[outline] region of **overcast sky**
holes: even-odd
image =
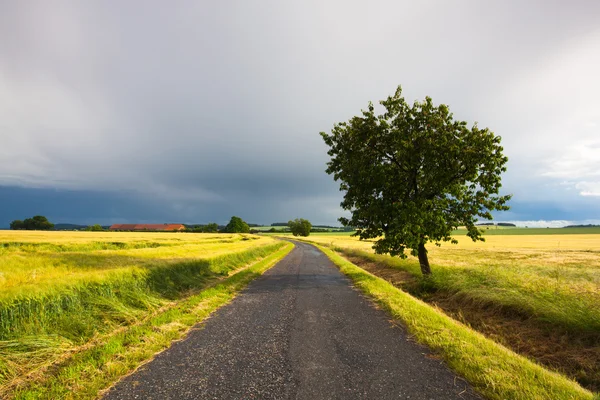
[[[53,222],[93,223],[140,222],[226,222],[234,214],[252,223],[270,223],[303,216],[314,223],[335,224],[341,213],[338,186],[326,172],[327,150],[318,133],[359,113],[370,101],[378,102],[402,85],[408,102],[431,95],[435,103],[447,103],[456,118],[488,127],[502,138],[509,165],[503,180],[503,192],[514,194],[511,211],[495,215],[498,221],[528,221],[528,225],[600,221],[600,3],[596,1],[295,1],[108,1],[0,0],[0,228],[12,220],[43,213]]]

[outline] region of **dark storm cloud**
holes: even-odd
[[[598,16],[600,3],[588,1],[487,2],[469,1],[449,2],[289,2],[270,1],[248,2],[90,2],[58,1],[2,2],[0,10],[0,185],[94,192],[146,206],[147,215],[163,218],[178,216],[186,222],[221,221],[233,213],[264,222],[300,216],[332,224],[340,214],[338,186],[324,172],[327,154],[318,133],[358,113],[370,100],[375,102],[392,93],[401,83],[409,100],[431,95],[436,102],[449,103],[457,118],[480,122],[502,136],[510,162],[504,188],[530,204],[551,196],[563,203],[582,204],[581,196],[598,198],[600,191],[598,140],[600,83],[596,71],[600,69]],[[587,211],[599,217],[598,207],[590,206]],[[103,218],[121,218],[106,211]],[[144,217],[132,211],[130,220]]]

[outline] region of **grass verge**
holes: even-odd
[[[407,328],[416,339],[441,355],[449,367],[468,380],[477,391],[491,399],[594,399],[594,394],[560,374],[549,371],[537,364],[488,339],[423,302],[398,289],[388,282],[361,269],[326,247],[318,246],[340,269],[343,273],[350,277],[355,285],[396,318],[404,323]]]
[[[75,399],[96,397],[99,391],[109,386],[169,346],[173,340],[181,339],[191,327],[201,321],[218,308],[227,303],[252,280],[259,276],[290,252],[294,245],[288,243],[278,245],[278,250],[272,248],[270,253],[260,261],[238,271],[227,277],[223,276],[217,281],[205,282],[204,290],[165,305],[150,315],[135,322],[96,336],[91,340],[79,346],[63,351],[61,357],[55,357],[51,363],[42,364],[24,376],[13,377],[0,387],[0,398],[17,399]],[[36,354],[36,347],[29,344],[22,354],[29,353],[30,357]],[[55,336],[47,335],[45,339],[52,341]],[[58,352],[56,344],[50,350]]]

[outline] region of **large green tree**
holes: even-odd
[[[231,233],[249,233],[250,229],[248,224],[239,217],[235,216],[232,216],[230,220],[230,221],[225,228],[224,232]]]
[[[386,112],[377,116],[371,102],[367,110],[345,122],[336,124],[330,134],[321,131],[321,136],[329,147],[330,160],[326,171],[340,182],[340,189],[345,193],[341,206],[352,213],[350,218],[339,218],[344,225],[356,227],[360,239],[378,239],[373,246],[376,253],[406,258],[405,249],[418,257],[423,274],[427,275],[431,273],[426,247],[428,241],[439,245],[443,241],[457,242],[450,235],[458,226],[465,226],[469,237],[475,241],[484,240],[475,224],[480,219],[492,219],[491,210],[507,210],[510,196],[500,196],[501,176],[507,160],[500,145],[501,138],[486,128],[480,129],[475,123],[470,129],[465,121],[456,121],[446,105],[435,106],[429,97],[409,105],[402,96],[402,90],[399,86],[394,95],[380,102]]]
[[[288,226],[294,236],[309,236],[312,228],[312,224],[308,220],[300,218],[301,219],[297,219],[288,221]]]

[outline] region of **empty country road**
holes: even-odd
[[[413,342],[401,328],[389,322],[389,317],[359,293],[322,252],[308,244],[295,242],[296,247],[290,254],[262,276],[254,281],[237,297],[192,331],[185,340],[176,343],[133,374],[124,379],[106,393],[104,400],[131,399],[400,399],[477,399],[466,383],[457,377],[423,347]]]

